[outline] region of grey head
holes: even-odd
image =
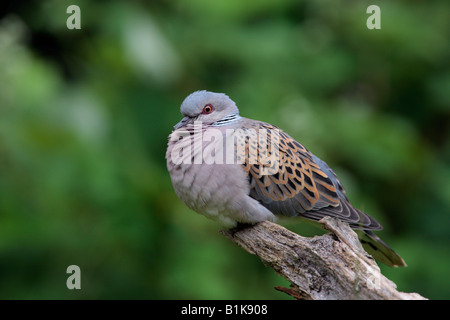
[[[201,121],[204,125],[225,124],[229,120],[237,119],[239,111],[234,101],[229,98],[226,94],[212,92],[204,90],[194,92],[185,98],[181,105],[180,110],[184,117],[178,124],[174,126],[174,130],[185,126],[196,121]]]

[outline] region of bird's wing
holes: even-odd
[[[334,173],[325,162],[312,154],[302,145],[278,128],[269,124],[256,121],[248,121],[243,126],[236,145],[245,146],[245,157],[242,165],[247,175],[250,186],[250,196],[258,201],[275,214],[290,216],[295,216],[299,215],[317,221],[326,216],[332,216],[349,223],[352,228],[378,230],[382,228],[376,220],[352,206],[345,195],[344,189]],[[266,144],[260,142],[265,139]]]

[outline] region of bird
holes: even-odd
[[[365,250],[377,260],[391,267],[406,266],[405,260],[372,231],[382,230],[382,225],[375,219],[364,212],[352,206],[341,183],[336,174],[327,164],[281,129],[271,124],[240,116],[236,103],[224,93],[218,93],[200,89],[188,95],[181,104],[180,110],[183,117],[174,127],[169,139],[166,154],[167,167],[175,193],[192,210],[218,222],[224,227],[232,229],[239,225],[254,224],[267,220],[277,222],[279,217],[302,217],[316,222],[329,215],[346,223],[357,232],[359,239]]]

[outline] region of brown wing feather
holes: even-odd
[[[325,216],[333,216],[349,223],[353,228],[368,229],[381,229],[381,225],[368,215],[351,206],[346,196],[343,188],[333,171],[321,160],[312,154],[302,145],[278,128],[269,124],[255,121],[247,124],[243,129],[238,142],[245,146],[245,156],[243,166],[248,176],[250,187],[250,196],[259,201],[273,213],[290,216],[300,215],[315,220],[319,220]],[[258,143],[262,132],[268,143],[262,147]],[[278,147],[278,163],[276,160],[274,147]]]

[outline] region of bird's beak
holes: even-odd
[[[174,126],[174,130],[176,130],[190,123],[191,121],[192,123],[192,118],[187,116],[185,117],[178,123]]]

